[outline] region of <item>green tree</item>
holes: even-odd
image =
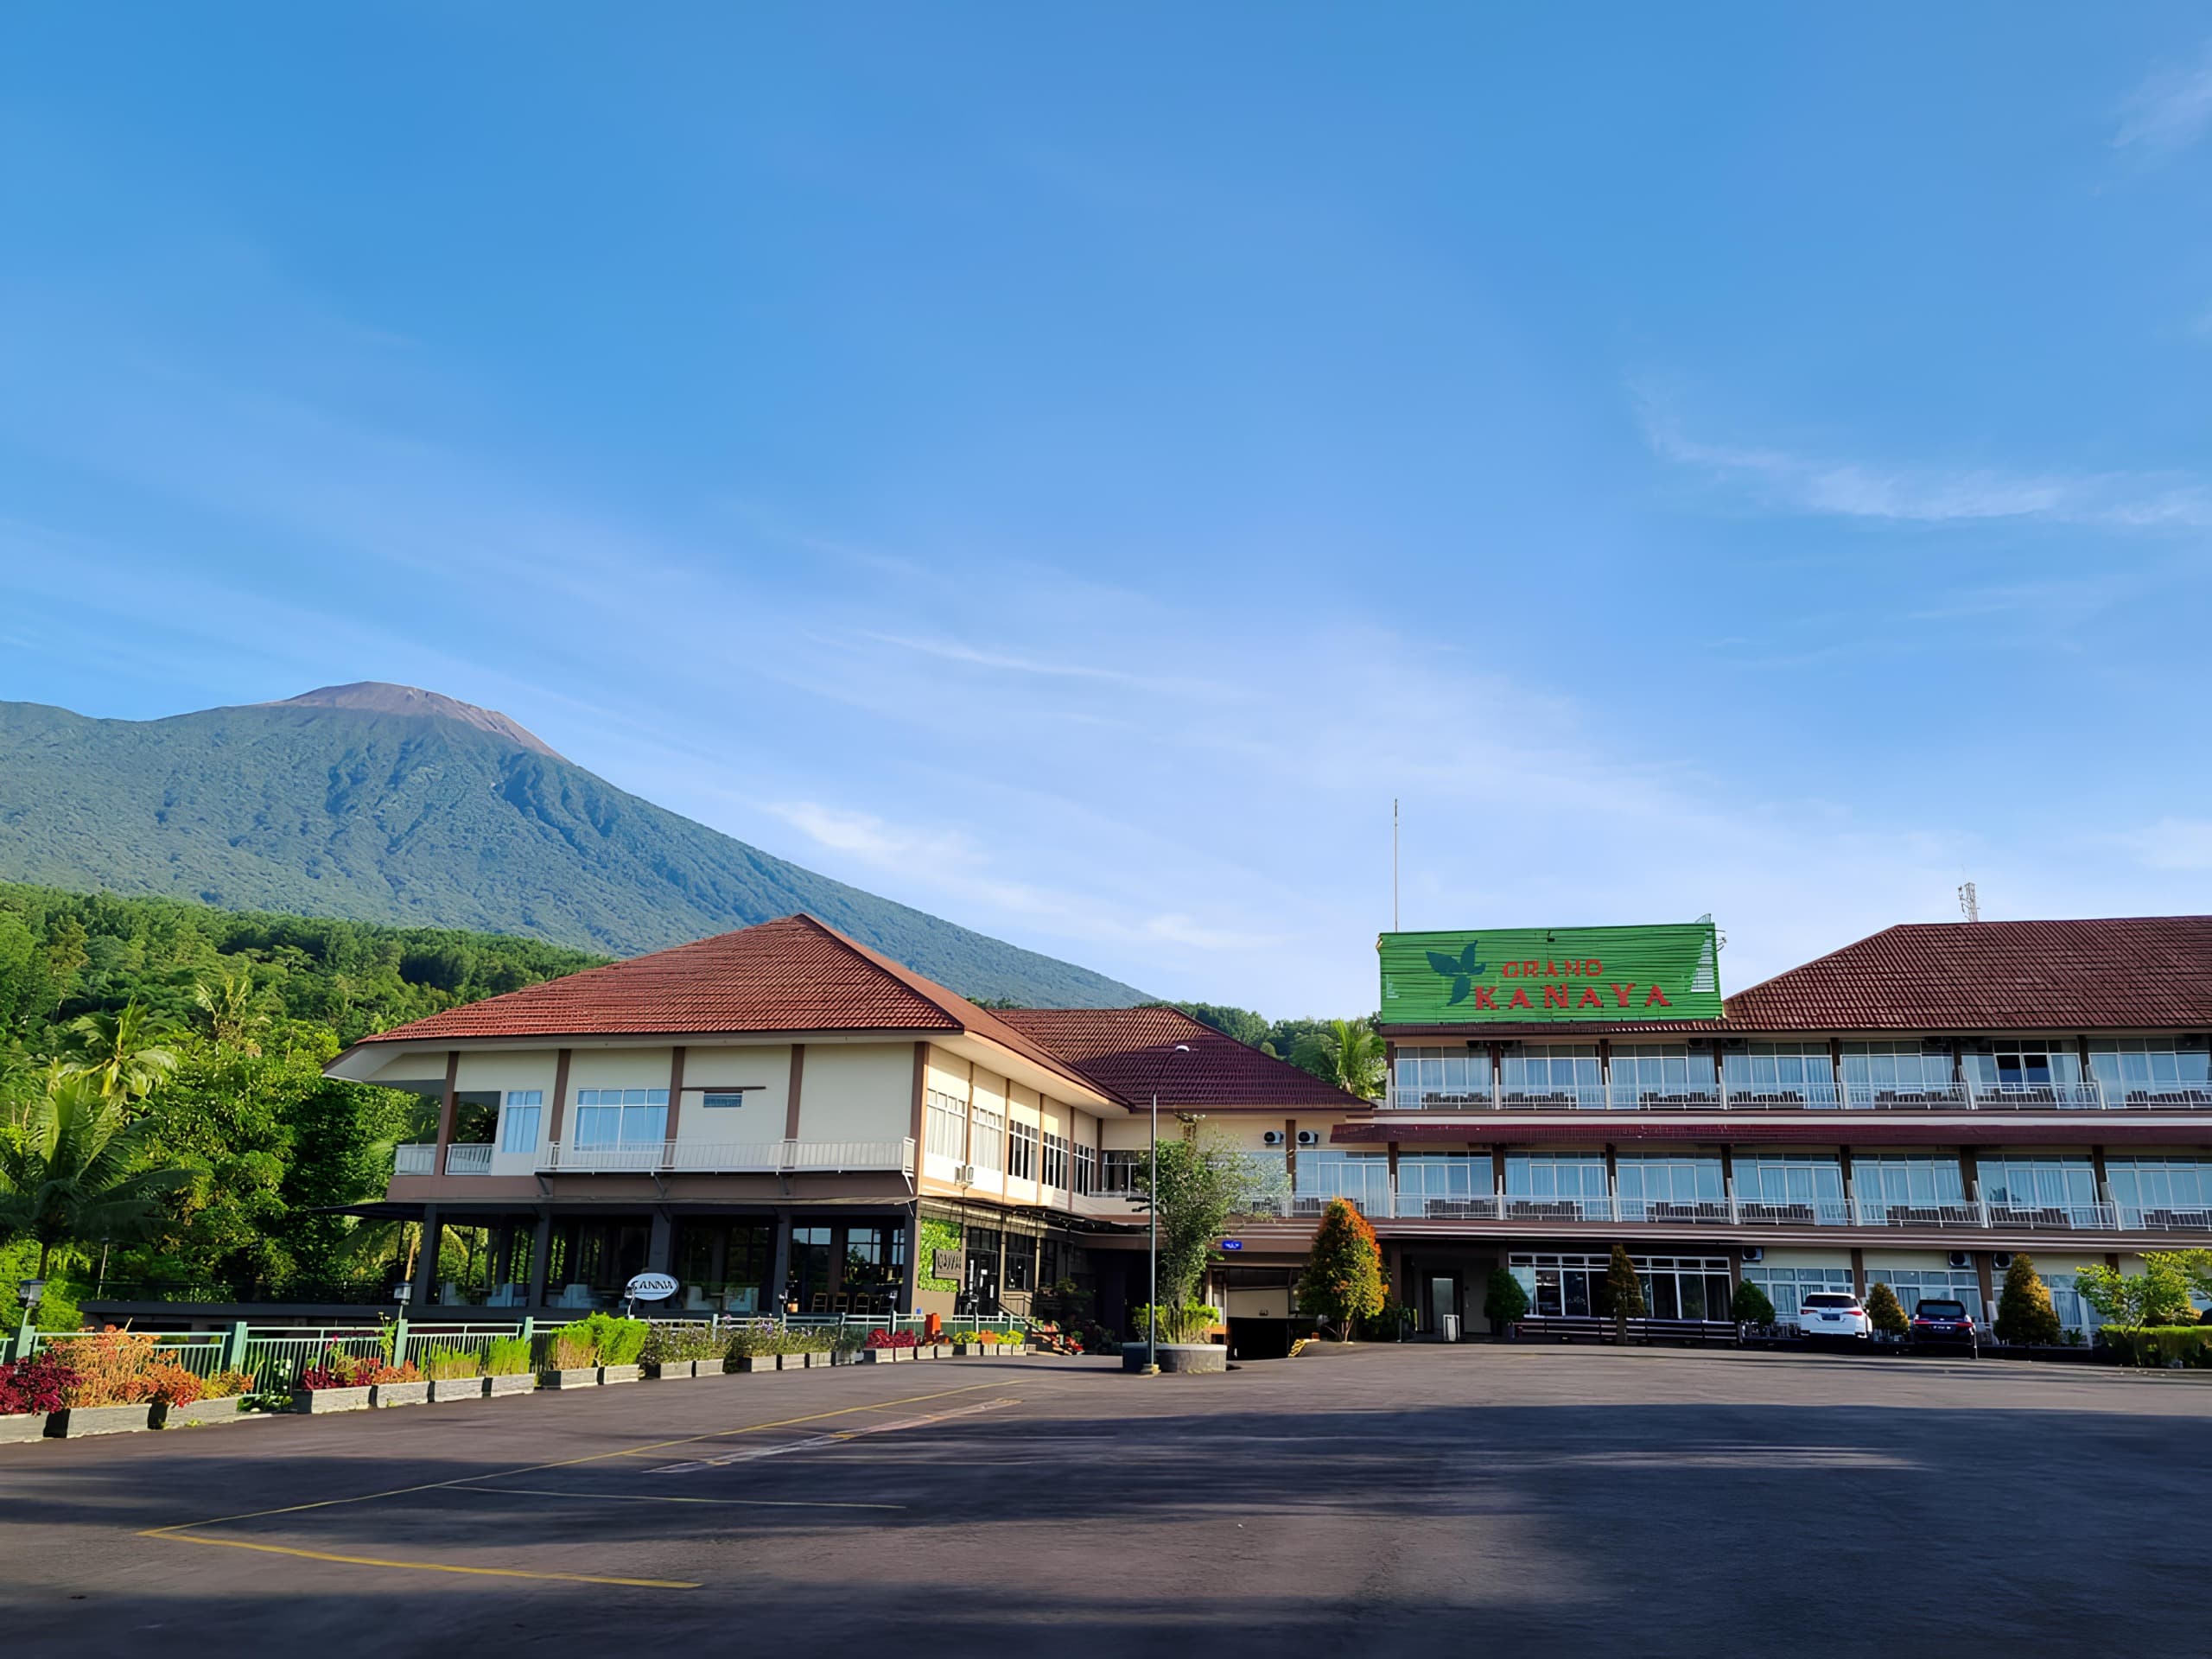
[[[1371,1101],[1382,1096],[1386,1071],[1385,1044],[1366,1020],[1332,1020],[1324,1027],[1300,1039],[1293,1052],[1294,1064],[1351,1095]]]
[[[70,1020],[64,1037],[71,1052],[64,1064],[70,1072],[92,1079],[105,1096],[126,1107],[142,1101],[176,1069],[179,1060],[168,1028],[149,1020],[146,1009],[134,1000],[115,1013],[93,1012]]]
[[[1340,1197],[1329,1202],[1319,1222],[1297,1291],[1301,1310],[1338,1328],[1338,1340],[1351,1341],[1356,1320],[1380,1313],[1384,1299],[1381,1251],[1374,1229],[1351,1202]]]
[[[2050,1344],[2060,1341],[2061,1325],[2047,1287],[2035,1269],[2031,1255],[2016,1252],[2006,1273],[1994,1323],[1995,1336],[2005,1343]]]
[[[1747,1278],[1737,1285],[1732,1302],[1732,1319],[1739,1325],[1770,1325],[1775,1321],[1776,1311],[1770,1298],[1760,1286]]]
[[[1485,1284],[1484,1310],[1494,1337],[1503,1337],[1514,1323],[1527,1316],[1530,1305],[1527,1291],[1508,1267],[1502,1264],[1491,1271]]]
[[[1624,1346],[1627,1340],[1627,1325],[1630,1319],[1646,1317],[1647,1308],[1640,1278],[1624,1246],[1617,1243],[1612,1249],[1608,1271],[1603,1286],[1605,1310],[1614,1320],[1617,1344]]]
[[[37,1277],[45,1278],[55,1246],[146,1237],[163,1224],[162,1198],[189,1182],[188,1172],[170,1166],[143,1166],[150,1131],[144,1121],[126,1124],[121,1107],[89,1076],[60,1076],[37,1100],[18,1135],[0,1139],[0,1232],[27,1236],[39,1244]]]
[[[252,962],[240,960],[234,969],[221,971],[212,982],[202,981],[194,986],[194,999],[202,1028],[215,1044],[257,1058],[261,1052],[261,1035],[270,1025],[270,1016],[257,1007]]]
[[[1137,1160],[1131,1194],[1138,1208],[1158,1212],[1160,1305],[1179,1309],[1192,1301],[1228,1219],[1249,1199],[1253,1173],[1240,1147],[1223,1135],[1192,1135],[1164,1140],[1159,1145],[1156,1185],[1147,1158]]]
[[[2189,1252],[2149,1252],[2145,1255],[2145,1271],[2140,1274],[2124,1274],[2101,1263],[2084,1267],[2076,1271],[2077,1293],[2099,1313],[2101,1323],[2134,1331],[2148,1326],[2196,1322],[2196,1312],[2190,1299],[2192,1281],[2188,1264]]]
[[[1909,1320],[1894,1291],[1886,1282],[1877,1281],[1866,1298],[1865,1306],[1873,1330],[1882,1335],[1902,1338],[1910,1332]]]

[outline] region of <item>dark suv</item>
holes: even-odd
[[[1955,1300],[1922,1300],[1916,1302],[1911,1321],[1911,1340],[1915,1346],[1962,1346],[1972,1351],[1978,1350],[1979,1332],[1975,1323],[1963,1303]]]

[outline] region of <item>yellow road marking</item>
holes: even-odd
[[[471,1575],[622,1586],[683,1590],[702,1587],[698,1582],[528,1571],[518,1569],[350,1555],[255,1541],[197,1536],[170,1529],[157,1535],[175,1541],[259,1552],[334,1563]]]
[[[679,1503],[698,1503],[735,1506],[880,1510],[905,1510],[911,1506],[895,1503],[794,1500],[746,1500],[658,1494],[633,1494],[568,1491],[549,1489],[493,1487],[473,1484],[454,1485],[454,1491],[579,1498],[592,1501],[626,1501]]]

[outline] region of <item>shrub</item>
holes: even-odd
[[[2212,1327],[2200,1324],[2126,1329],[2109,1325],[2099,1332],[2101,1342],[2126,1364],[2163,1368],[2177,1364],[2190,1368],[2212,1367]]]
[[[1410,1329],[1414,1320],[1413,1311],[1387,1294],[1378,1312],[1358,1319],[1356,1329],[1360,1337],[1367,1340],[1401,1341]]]
[[[492,1376],[513,1376],[527,1374],[531,1369],[531,1341],[526,1338],[518,1337],[497,1339],[487,1345],[483,1357],[483,1368],[486,1374]]]
[[[2002,1343],[2050,1344],[2059,1342],[2061,1325],[2046,1287],[2036,1271],[2031,1255],[2017,1252],[2007,1271],[1994,1323],[1994,1333]]]
[[[1336,1327],[1340,1339],[1351,1338],[1355,1322],[1381,1312],[1385,1298],[1379,1244],[1372,1226],[1349,1199],[1333,1198],[1324,1210],[1297,1292],[1300,1309]]]
[[[2082,1299],[2098,1313],[2104,1325],[2134,1329],[2171,1326],[2195,1320],[2188,1253],[2145,1252],[2145,1272],[2139,1275],[2124,1274],[2102,1263],[2078,1268],[2075,1283]]]
[[[0,1366],[0,1415],[48,1413],[61,1409],[79,1379],[63,1357],[49,1349],[43,1353]]]
[[[1506,1265],[1501,1265],[1492,1270],[1486,1281],[1484,1294],[1484,1313],[1494,1332],[1501,1332],[1513,1323],[1527,1316],[1529,1309],[1529,1300],[1526,1289]]]
[[[1180,1307],[1165,1306],[1158,1309],[1159,1332],[1158,1341],[1176,1344],[1202,1342],[1221,1320],[1220,1310],[1208,1304],[1193,1302]],[[1156,1309],[1147,1304],[1132,1310],[1132,1341],[1146,1342]]]
[[[879,1329],[869,1332],[864,1346],[870,1349],[906,1349],[918,1346],[918,1338],[912,1330],[888,1331]]]
[[[713,1332],[704,1325],[660,1322],[652,1323],[639,1351],[639,1361],[658,1365],[715,1358],[724,1346]]]
[[[189,1405],[204,1397],[207,1392],[205,1380],[172,1358],[159,1361],[149,1367],[145,1374],[148,1400],[171,1406]]]
[[[1903,1337],[1910,1333],[1909,1320],[1893,1289],[1885,1281],[1876,1281],[1866,1300],[1865,1306],[1874,1332],[1885,1336]]]
[[[423,1380],[421,1372],[413,1363],[393,1367],[384,1356],[353,1356],[334,1346],[328,1350],[321,1364],[302,1371],[296,1385],[299,1389],[313,1391],[331,1389],[362,1387]]]
[[[254,1394],[259,1389],[258,1379],[252,1372],[242,1370],[222,1370],[215,1373],[205,1379],[204,1398],[237,1397]]]
[[[651,1329],[647,1321],[595,1312],[567,1329],[584,1332],[592,1344],[598,1364],[610,1366],[625,1365],[636,1363]]]
[[[434,1381],[457,1381],[480,1376],[483,1373],[480,1357],[473,1351],[445,1345],[430,1345],[423,1350],[419,1363],[423,1373]]]
[[[1624,1246],[1618,1243],[1612,1248],[1608,1271],[1603,1284],[1605,1310],[1615,1322],[1617,1340],[1625,1343],[1628,1319],[1647,1316],[1647,1308],[1640,1278]]]
[[[729,1333],[724,1351],[730,1360],[770,1356],[778,1352],[781,1332],[774,1325],[763,1323],[739,1326]]]
[[[1769,1297],[1761,1287],[1746,1279],[1738,1285],[1732,1301],[1731,1316],[1738,1324],[1766,1325],[1774,1323],[1776,1311]]]
[[[159,1380],[147,1375],[156,1363],[158,1338],[110,1325],[99,1332],[60,1338],[49,1344],[49,1351],[60,1352],[65,1363],[77,1375],[64,1403],[68,1407],[85,1408],[143,1403],[151,1400]]]
[[[554,1333],[548,1345],[548,1368],[556,1370],[576,1370],[594,1368],[601,1363],[599,1350],[587,1321],[559,1329]]]

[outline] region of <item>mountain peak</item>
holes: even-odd
[[[263,706],[281,707],[328,707],[386,714],[428,715],[458,721],[523,747],[557,760],[566,759],[532,733],[505,715],[423,689],[384,682],[361,682],[320,688]]]

